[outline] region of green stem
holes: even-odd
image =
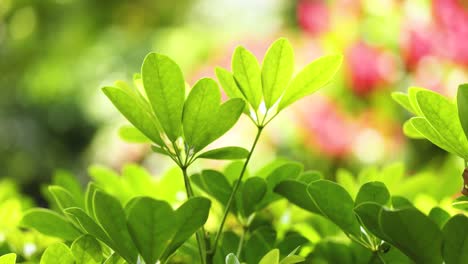
[[[250,160],[258,142],[264,127],[262,126],[258,126],[257,134],[254,141],[240,174],[238,179],[235,184],[232,191],[227,203],[224,213],[213,244],[212,250],[209,254],[208,259],[212,259],[214,257],[224,226],[227,217],[229,213],[237,191],[242,181],[243,177],[245,173]]]
[[[244,226],[243,227],[242,233],[241,235],[238,246],[236,253],[236,256],[240,259],[241,254],[246,234],[248,231],[248,227]]]
[[[205,232],[203,226],[201,229],[196,232],[196,236],[197,242],[200,258],[202,264],[206,264],[206,247]],[[187,173],[187,167],[185,167],[187,166],[181,167],[183,174],[185,187],[186,189],[187,197],[190,198],[194,196],[193,190],[190,183],[190,180]]]

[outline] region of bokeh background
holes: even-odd
[[[167,159],[152,153],[147,146],[126,143],[118,137],[118,129],[125,121],[104,96],[99,88],[116,80],[131,80],[133,73],[139,72],[144,56],[152,50],[167,54],[181,66],[187,81],[191,86],[200,77],[214,77],[215,66],[229,67],[232,52],[237,45],[245,46],[261,59],[268,46],[278,37],[287,37],[294,46],[297,70],[323,54],[342,53],[345,57],[344,65],[333,83],[284,112],[268,127],[252,163],[252,167],[259,167],[279,156],[305,162],[306,168],[319,170],[332,179],[340,167],[356,173],[368,165],[382,166],[397,161],[404,161],[409,175],[428,166],[441,167],[450,159],[445,153],[426,141],[408,139],[403,135],[401,125],[410,115],[390,99],[391,91],[405,91],[410,86],[419,86],[431,89],[451,97],[455,95],[458,84],[468,82],[468,1],[460,0],[230,0],[136,0],[132,1],[114,0],[0,0],[0,179],[5,190],[16,189],[41,205],[41,187],[56,173],[72,172],[84,184],[89,180],[87,170],[90,164],[99,164],[119,169],[126,163],[140,163],[155,175],[172,166]],[[235,144],[248,147],[253,139],[254,127],[246,120],[242,120],[233,130],[214,145]]]

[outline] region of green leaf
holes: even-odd
[[[355,205],[358,205],[365,202],[374,202],[381,205],[385,205],[389,203],[390,201],[390,194],[384,183],[376,181],[372,182],[369,182],[362,185],[356,197],[355,201]]]
[[[65,244],[61,243],[57,243],[50,246],[45,250],[41,258],[40,263],[41,264],[74,264],[75,262],[74,258],[71,251],[70,250]]]
[[[419,105],[417,100],[416,95],[419,91],[423,91],[426,90],[426,89],[418,87],[410,87],[408,90],[408,98],[413,109],[415,114],[418,116],[423,116]]]
[[[118,132],[121,139],[122,139],[127,142],[134,143],[151,143],[152,141],[139,130],[133,126],[129,125],[125,125],[121,127],[120,126],[119,132]]]
[[[80,225],[83,230],[88,233],[100,240],[108,246],[115,250],[115,246],[112,240],[104,230],[89,216],[80,208],[72,207],[74,208],[68,208],[64,210],[65,213],[76,220]]]
[[[387,237],[383,232],[380,226],[379,219],[380,212],[383,208],[382,205],[374,202],[364,202],[357,205],[354,209],[355,212],[358,216],[362,223],[366,228],[368,230],[374,235],[379,238],[386,241],[390,242],[390,238]]]
[[[292,81],[286,90],[278,106],[278,112],[300,99],[315,92],[330,81],[336,73],[341,65],[343,59],[341,55],[331,55],[322,57],[314,61],[305,67]]]
[[[227,255],[225,261],[226,264],[240,264],[240,263],[236,256],[234,255],[236,254],[231,253]]]
[[[407,94],[400,92],[393,92],[391,95],[392,99],[411,113],[416,114],[416,112],[413,107],[409,99],[409,97]]]
[[[194,148],[195,152],[199,151],[207,141],[207,137],[209,137],[208,130],[214,125],[209,123],[213,115],[215,115],[218,110],[221,98],[220,92],[216,82],[209,78],[203,78],[197,82],[190,92],[184,106],[183,117],[182,116],[184,135],[185,140],[190,146]]]
[[[323,175],[318,171],[307,171],[303,173],[296,179],[304,183],[308,184],[314,181],[316,181],[322,179],[323,179]]]
[[[254,177],[247,179],[244,183],[242,187],[242,200],[243,216],[248,217],[253,213],[254,213],[258,204],[264,197],[267,191],[267,185],[266,181],[262,178],[258,177]]]
[[[284,197],[290,202],[298,206],[303,209],[313,213],[321,214],[320,210],[314,202],[309,195],[307,191],[307,184],[303,182],[295,180],[284,180],[277,185],[274,189],[274,191]]]
[[[210,200],[205,198],[199,197],[194,197],[189,199],[176,210],[175,213],[177,221],[173,224],[177,226],[177,230],[161,259],[162,260],[166,260],[174,252],[187,240],[199,229],[204,225],[208,217],[209,211],[211,204]]]
[[[464,131],[465,137],[468,137],[468,84],[462,84],[458,86],[457,97],[458,114],[459,120]]]
[[[244,95],[242,93],[236,83],[233,76],[230,72],[225,69],[218,67],[215,69],[216,75],[223,89],[229,98],[238,98],[245,99]]]
[[[92,219],[95,219],[94,210],[94,204],[93,206],[94,197],[95,193],[98,188],[95,183],[91,182],[90,182],[87,187],[85,194],[85,209],[86,211]]]
[[[404,122],[403,126],[403,130],[404,134],[410,138],[419,139],[423,139],[426,137],[418,131],[419,130],[415,128],[411,120],[411,119]]]
[[[301,256],[295,255],[289,255],[285,257],[285,258],[281,260],[279,264],[288,264],[303,263],[305,260],[305,258]]]
[[[156,143],[162,146],[163,142],[160,136],[160,132],[157,125],[154,115],[147,111],[147,110],[141,103],[135,95],[128,92],[122,89],[113,87],[104,87],[103,91],[106,95],[111,101],[118,110],[124,115],[127,120],[131,123],[147,137]]]
[[[391,239],[391,243],[414,261],[417,263],[435,263],[439,264],[442,263],[441,251],[442,243],[442,233],[436,224],[424,214],[414,208],[408,208],[392,211],[388,210],[384,208],[380,214],[380,225],[384,234]]]
[[[262,66],[262,79],[264,100],[267,109],[274,105],[275,103],[280,97],[286,88],[292,76],[294,68],[294,52],[288,40],[284,38],[280,38],[271,45],[266,54]]]
[[[113,253],[112,255],[108,257],[104,263],[105,264],[126,264],[125,260],[118,255],[117,253]]]
[[[457,154],[464,159],[468,159],[468,141],[465,135],[459,119],[456,105],[451,102],[446,98],[434,92],[426,90],[422,90],[416,93],[416,99],[423,115],[434,128],[450,145]]]
[[[34,229],[41,233],[46,235],[60,238],[67,241],[71,241],[75,239],[80,236],[80,232],[65,218],[57,213],[48,209],[39,208],[35,208],[29,210],[25,212],[21,224],[22,226]]]
[[[147,197],[139,197],[130,202],[131,206],[130,205],[127,211],[128,216],[127,220],[129,231],[145,263],[156,263],[161,257],[164,251],[169,244],[176,231],[177,227],[174,223],[176,222],[176,216],[171,206],[166,202],[157,200]]]
[[[415,208],[414,207],[414,206],[409,200],[404,197],[400,196],[393,196],[391,197],[392,203],[392,205],[394,209]]]
[[[450,143],[436,130],[435,129],[425,118],[421,117],[414,117],[409,120],[409,121],[414,128],[427,139],[434,144],[439,147],[447,151],[448,152],[457,154],[456,153],[456,151]]]
[[[200,188],[209,195],[219,201],[222,205],[226,205],[231,193],[232,188],[229,182],[225,176],[221,173],[217,171],[211,170],[203,170],[201,174],[196,174],[191,176],[190,178],[194,184]]]
[[[276,231],[272,228],[268,226],[262,226],[253,231],[250,237],[246,242],[244,249],[245,255],[245,263],[259,263],[263,256],[273,249],[276,239]]]
[[[198,158],[224,160],[246,159],[250,152],[243,148],[239,147],[221,147],[223,148],[219,148],[211,150],[210,150],[199,155]]]
[[[308,192],[323,215],[329,219],[342,229],[345,232],[356,237],[360,237],[360,226],[353,211],[354,203],[348,192],[341,186],[333,182],[326,180],[318,180],[308,185]]]
[[[443,229],[444,242],[443,244],[442,253],[445,263],[450,264],[461,264],[465,263],[468,258],[468,218],[461,214],[459,214],[451,218],[445,225]]]
[[[94,211],[97,222],[99,223],[114,243],[115,249],[116,252],[130,263],[136,263],[137,257],[137,252],[127,228],[125,213],[119,201],[115,198],[97,189],[94,196]]]
[[[145,91],[155,113],[163,128],[170,140],[175,141],[181,134],[181,123],[183,107],[185,96],[185,82],[181,71],[178,65],[168,57],[157,53],[149,53],[146,57],[143,63],[142,70],[142,78]]]
[[[432,208],[428,215],[430,219],[434,221],[438,226],[441,229],[450,218],[450,214],[441,208],[439,207],[435,207],[433,208]]]
[[[71,251],[76,261],[76,264],[100,264],[103,259],[102,249],[100,244],[93,236],[89,235],[84,235],[79,238],[72,243],[71,247]]]
[[[459,197],[453,201],[452,206],[457,209],[461,210],[468,211],[468,196],[461,196]]]
[[[0,264],[15,264],[16,262],[16,257],[17,257],[15,253],[10,253],[8,254],[7,254],[0,256]]]
[[[236,82],[247,100],[252,106],[256,111],[259,106],[262,99],[262,83],[260,67],[258,62],[255,56],[243,47],[237,47],[233,55],[232,64],[233,75]]]
[[[223,135],[233,127],[237,122],[242,113],[245,106],[244,100],[239,98],[235,98],[227,101],[220,106],[217,113],[212,115],[211,119],[208,123],[210,127],[208,131],[208,136],[206,142],[200,145],[204,147],[206,146]]]
[[[260,260],[259,264],[277,264],[279,263],[279,259],[280,253],[278,249],[274,249],[269,252]]]
[[[52,195],[57,204],[62,211],[67,208],[72,207],[79,207],[79,206],[75,199],[70,192],[68,192],[65,188],[58,186],[56,186],[52,185],[47,188]]]

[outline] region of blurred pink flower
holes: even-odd
[[[299,0],[297,7],[297,16],[298,22],[301,28],[308,33],[315,35],[316,34],[324,32],[328,29],[329,21],[329,9],[325,1],[321,0]]]
[[[404,59],[407,69],[412,70],[416,69],[420,61],[425,57],[430,55],[434,52],[433,43],[433,38],[436,32],[431,28],[419,28],[417,29],[410,29],[403,33],[402,44],[402,55]]]
[[[395,62],[392,56],[387,56],[389,54],[363,42],[357,42],[349,47],[346,53],[346,60],[345,60],[347,71],[349,84],[356,95],[361,96],[366,96],[387,82],[387,80],[391,79],[396,70]]]

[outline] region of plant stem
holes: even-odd
[[[248,227],[244,226],[243,227],[242,233],[241,235],[238,246],[236,253],[236,255],[239,259],[242,257],[240,257],[242,250],[242,249],[246,234],[248,231]]]
[[[208,259],[212,259],[214,257],[223,229],[226,219],[229,213],[237,191],[242,181],[242,179],[245,173],[250,160],[258,142],[264,127],[262,126],[257,126],[258,130],[257,129],[257,134],[254,141],[240,174],[238,179],[235,184],[232,191],[227,203],[224,213],[213,244],[212,250],[209,254]]]
[[[206,264],[206,247],[205,232],[203,226],[201,229],[196,232],[196,236],[197,242],[200,258],[202,264]],[[183,174],[185,187],[186,189],[187,197],[190,198],[194,196],[192,186],[191,188],[190,180],[187,173],[187,168],[188,167],[185,166],[181,167]]]

